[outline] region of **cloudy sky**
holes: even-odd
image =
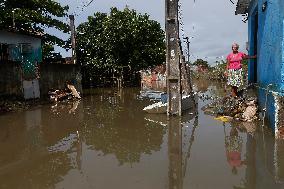
[[[190,53],[192,59],[201,58],[209,61],[210,62],[215,62],[216,57],[225,57],[230,52],[232,43],[236,42],[240,44],[242,50],[244,51],[245,47],[245,43],[247,40],[247,24],[242,22],[242,17],[234,15],[235,8],[235,4],[233,4],[228,0],[180,0],[181,8],[180,10],[183,24],[181,27],[181,35],[190,37]],[[151,19],[156,20],[161,23],[161,25],[164,29],[165,0],[94,0],[89,6],[85,6],[92,0],[57,0],[63,5],[67,5],[70,7],[69,14],[75,14],[75,21],[76,25],[86,21],[88,16],[94,14],[94,12],[104,12],[108,13],[111,7],[117,7],[122,10],[127,5],[131,8],[137,10],[137,12],[149,14]],[[60,51],[65,56],[70,56],[70,52]],[[235,2],[238,0],[232,0]]]

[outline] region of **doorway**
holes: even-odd
[[[251,37],[250,35],[252,46],[250,49],[251,56],[252,55],[257,55],[258,53],[258,13],[256,12],[252,20],[251,27]],[[249,70],[249,82],[252,83],[257,83],[258,79],[258,68],[257,59],[250,59]]]

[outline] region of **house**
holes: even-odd
[[[43,35],[41,34],[21,33],[17,31],[0,30],[0,97],[15,97],[19,99],[28,99],[43,98],[47,97],[50,89],[62,89],[66,88],[66,82],[72,83],[80,93],[82,93],[81,78],[81,69],[79,65],[71,64],[65,64],[71,61],[68,59],[61,59],[64,61],[57,63],[53,63],[43,62],[42,47],[42,41]]]
[[[27,99],[40,97],[39,84],[38,77],[39,79],[39,72],[38,68],[42,61],[42,49],[41,45],[42,35],[40,34],[20,33],[20,32],[4,30],[0,30],[0,78],[0,92],[1,96],[14,96],[18,98],[23,98]]]
[[[250,83],[255,83],[258,88],[259,104],[262,110],[264,110],[264,115],[268,122],[270,127],[274,130],[277,136],[279,129],[283,129],[284,123],[284,44],[284,0],[238,0],[235,14],[240,14],[245,17],[244,21],[248,21],[248,37],[249,41],[248,44],[249,54],[253,55],[257,54],[257,60],[250,60],[248,71],[248,79]]]

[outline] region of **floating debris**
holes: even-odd
[[[61,101],[65,99],[71,99],[72,97],[71,93],[66,91],[67,90],[62,90],[56,89],[58,90],[50,90],[48,93],[50,101],[54,102]]]
[[[67,88],[65,89],[60,89],[62,90],[56,89],[57,90],[51,89],[48,93],[50,101],[54,102],[61,101],[66,99],[70,99],[74,98],[81,99],[81,97],[79,93],[78,91],[77,93],[77,91],[73,85],[67,84]]]
[[[256,103],[253,99],[252,101],[250,101],[247,103],[246,104],[247,106],[244,113],[243,113],[241,117],[242,117],[242,121],[248,121],[250,122],[256,119],[257,117],[256,118],[257,108]]]
[[[247,100],[241,98],[225,97],[223,98],[217,99],[211,103],[201,108],[204,112],[206,114],[212,115],[213,116],[217,116],[216,120],[220,120],[224,122],[227,122],[233,120],[233,119],[248,122],[250,122],[257,119],[257,102],[255,98],[251,98]]]
[[[284,139],[284,127],[280,127],[278,130],[277,137],[279,139]]]
[[[224,122],[228,122],[232,120],[233,118],[229,116],[220,116],[213,119],[218,120]]]
[[[167,113],[167,109],[168,103],[162,100],[162,101],[157,102],[153,104],[146,106],[143,110],[149,113]],[[196,100],[197,96],[196,93],[194,93],[190,95],[184,95],[183,94],[181,104],[182,102],[182,108],[181,106],[182,111],[184,111],[195,107],[196,106],[197,98]]]

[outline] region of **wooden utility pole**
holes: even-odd
[[[74,19],[74,15],[69,15],[70,23],[71,37],[72,53],[72,63],[75,64],[76,64],[76,47],[75,32],[75,28]]]
[[[165,15],[166,21],[165,19],[166,27],[166,47],[167,45],[166,54],[166,58],[167,78],[167,88],[168,100],[167,115],[181,115],[181,85],[180,62],[180,57],[179,36],[179,32],[178,9],[178,0],[165,0],[165,4],[166,10]]]
[[[188,68],[185,62],[185,56],[182,55],[181,58],[181,87],[182,93],[186,94],[187,95],[191,94],[192,92],[192,90],[190,78],[189,67]]]

